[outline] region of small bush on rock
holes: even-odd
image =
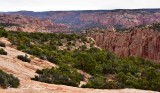
[[[0,43],[0,47],[6,47],[5,43],[1,42]]]
[[[0,49],[0,54],[3,55],[7,55],[7,52],[2,49]]]
[[[31,79],[33,80],[40,81],[42,82],[54,84],[62,84],[70,86],[77,86],[81,83],[80,82],[83,78],[84,77],[80,74],[74,69],[68,66],[61,66],[58,68],[54,68],[48,69],[38,70],[35,72],[39,74],[39,76],[34,76],[36,77]]]
[[[0,86],[3,88],[9,88],[7,87],[17,88],[18,87],[20,83],[19,84],[19,79],[15,77],[11,74],[8,74],[4,72],[1,70],[0,71]]]
[[[29,62],[27,63],[31,62],[31,61],[26,54],[25,56],[22,55],[18,55],[17,58],[25,62]]]

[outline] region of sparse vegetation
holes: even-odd
[[[6,47],[5,43],[1,42],[0,43],[0,47]]]
[[[155,30],[153,31],[157,31],[160,32],[160,23],[155,23],[157,24],[154,24],[150,26],[149,27],[149,28]]]
[[[59,68],[55,68],[47,69],[39,70],[35,71],[40,75],[38,76],[34,76],[36,77],[31,79],[34,80],[35,80],[48,83],[57,84],[62,84],[71,86],[75,86],[77,87],[80,83],[80,82],[83,78],[84,77],[75,70],[77,69],[74,69],[66,65],[62,65],[64,66],[60,66]]]
[[[0,50],[0,54],[3,55],[7,55],[7,53],[8,52],[4,51],[5,50],[1,48]]]
[[[73,35],[68,34],[40,33],[34,33],[14,32],[8,32],[2,29],[0,32],[0,36],[6,37],[10,40],[12,44],[16,45],[18,49],[25,52],[30,54],[57,64],[59,65],[59,68],[57,68],[38,70],[37,73],[40,74],[33,79],[35,80],[48,83],[63,84],[73,86],[78,86],[82,76],[74,69],[79,69],[84,71],[93,76],[90,78],[88,83],[82,87],[97,88],[104,89],[127,88],[133,88],[150,90],[159,91],[160,84],[159,79],[160,81],[160,64],[153,63],[153,62],[136,57],[122,58],[120,58],[116,56],[110,52],[105,50],[100,50],[96,48],[92,48],[88,49],[84,48],[80,48],[76,50],[72,51],[66,50],[57,50],[57,46],[62,45],[54,42],[61,42],[62,39],[71,42],[72,40],[81,39],[82,39],[85,43],[86,39],[84,39],[80,36],[75,34]],[[28,57],[21,56],[21,59],[24,60]],[[50,43],[45,43],[45,42],[49,42]]]
[[[117,32],[129,32],[133,31],[134,28],[138,28],[142,30],[145,29],[152,29],[152,30],[160,32],[160,23],[153,23],[155,24],[147,25],[141,25],[134,27],[124,28],[116,29]]]
[[[25,62],[29,62],[27,63],[31,62],[31,61],[26,54],[25,56],[22,55],[18,55],[17,58]]]
[[[0,71],[0,86],[3,88],[8,88],[9,87],[16,88],[20,85],[19,80],[19,79],[15,77],[11,74],[8,74],[4,72],[1,70]]]
[[[0,23],[0,26],[6,27],[11,26],[21,26],[19,24],[7,23]]]

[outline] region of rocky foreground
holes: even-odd
[[[31,63],[27,63],[23,62],[22,61],[17,59],[17,55],[22,55],[26,54],[22,52],[15,49],[13,45],[12,47],[9,41],[8,43],[8,40],[4,38],[1,38],[0,41],[6,43],[7,47],[4,48],[4,50],[8,53],[7,57],[6,55],[0,55],[0,61],[1,59],[0,68],[1,69],[6,72],[12,74],[20,79],[20,86],[17,88],[0,89],[0,93],[157,93],[159,92],[141,90],[135,89],[114,89],[110,90],[104,89],[106,90],[96,89],[86,89],[73,87],[62,85],[57,85],[44,83],[30,80],[30,78],[34,77],[36,75],[35,71],[38,69],[39,69],[54,67],[57,65],[51,63],[47,61],[41,60],[37,58],[30,55],[29,56],[31,59],[32,60]]]

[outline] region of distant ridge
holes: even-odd
[[[13,14],[29,16],[35,17],[43,19],[48,19],[58,24],[64,24],[70,27],[70,29],[78,31],[83,29],[96,28],[96,27],[101,28],[112,28],[112,27],[120,29],[121,28],[125,28],[137,26],[141,25],[145,25],[155,23],[159,23],[160,21],[160,9],[158,8],[154,8],[156,9],[124,9],[106,10],[87,10],[69,11],[46,11],[42,12],[26,11],[8,12],[3,12],[1,13],[8,14]]]

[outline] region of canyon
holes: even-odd
[[[105,49],[108,49],[121,57],[136,56],[145,58],[153,60],[160,60],[160,35],[159,31],[151,31],[155,29],[139,29],[135,28],[133,31],[129,32],[121,32],[123,33],[118,32],[118,29],[129,28],[139,26],[149,25],[155,23],[159,23],[160,21],[160,9],[146,9],[124,10],[118,9],[120,10],[109,10],[77,11],[54,11],[40,12],[26,11],[10,12],[6,12],[0,13],[0,23],[3,24],[1,23],[13,24],[13,26],[5,27],[6,30],[22,31],[37,32],[69,32],[73,31],[74,32],[95,28],[102,28],[106,30],[106,32],[104,33],[95,33],[91,35],[95,40],[98,46]],[[106,29],[110,30],[114,30],[113,32],[107,31]]]
[[[86,36],[94,41],[96,46],[100,49],[105,49],[117,55],[122,58],[133,56],[145,58],[160,64],[160,24],[155,25],[156,23],[160,23],[160,9],[150,9],[128,10],[122,10],[107,10],[73,11],[59,11],[37,12],[29,11],[7,12],[0,12],[0,26],[4,26],[4,29],[13,31],[30,32],[41,32],[45,33],[62,32],[68,33],[77,32],[81,32],[83,31]],[[31,63],[23,63],[15,57],[20,54],[22,55],[27,54],[14,48],[11,44],[5,37],[1,38],[0,37],[0,41],[5,43],[7,47],[2,48],[10,54],[6,56],[0,55],[1,65],[0,63],[0,68],[8,73],[12,74],[20,79],[21,85],[16,89],[13,88],[3,89],[0,88],[0,92],[5,93],[40,93],[38,92],[47,93],[69,93],[67,92],[74,93],[91,93],[89,92],[97,93],[101,92],[102,93],[106,92],[109,93],[136,93],[134,92],[141,93],[155,93],[157,92],[144,90],[134,89],[113,89],[111,90],[103,89],[79,88],[62,85],[48,84],[36,81],[29,80],[38,74],[34,72],[38,69],[54,67],[58,66],[46,60],[42,60],[36,57],[32,57],[32,56],[28,54],[31,58],[33,58]],[[90,33],[84,31],[90,30]],[[93,28],[97,29],[97,31],[94,31]],[[75,46],[77,45],[75,42]]]
[[[6,30],[18,31],[29,32],[62,32],[69,31],[67,26],[63,24],[57,24],[48,19],[41,19],[33,17],[26,16],[20,15],[14,15],[0,14],[0,25],[4,26]]]
[[[26,11],[10,12],[6,12],[6,14],[15,14],[28,16],[37,17],[43,19],[45,19],[46,18],[51,20],[56,23],[64,24],[70,27],[70,29],[78,30],[79,29],[85,29],[97,27],[104,28],[109,28],[113,26],[113,27],[118,28],[125,28],[137,26],[141,25],[145,25],[155,23],[160,22],[160,9],[139,9],[127,10],[120,9],[116,10],[95,10],[77,11],[52,11],[40,12]]]

